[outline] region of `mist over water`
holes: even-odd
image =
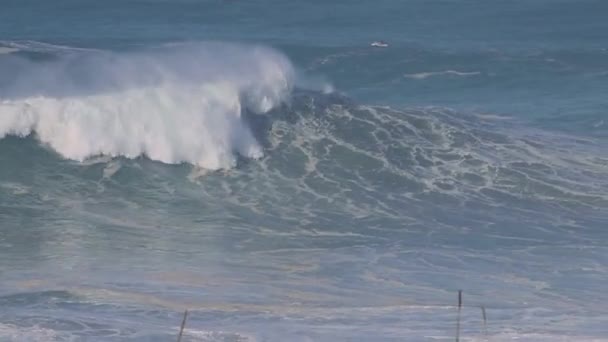
[[[453,341],[456,330],[458,289],[465,291],[460,333],[462,341],[604,341],[608,335],[605,282],[608,278],[608,144],[605,127],[606,51],[599,32],[608,27],[598,15],[605,6],[602,2],[538,1],[520,3],[380,1],[375,4],[332,2],[289,5],[277,2],[111,1],[101,7],[65,0],[31,14],[35,1],[8,4],[0,14],[0,276],[0,341],[164,341],[176,338],[185,308],[191,310],[182,341]],[[383,38],[390,46],[376,49],[368,44]],[[29,29],[16,29],[19,19],[32,24]],[[484,30],[473,30],[469,23],[477,22]],[[480,306],[488,316],[484,326]]]

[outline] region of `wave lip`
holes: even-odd
[[[293,69],[286,57],[271,49],[262,47],[220,43],[196,43],[122,54],[102,52],[63,57],[45,63],[19,60],[13,82],[0,85],[6,97],[0,97],[0,138],[9,135],[27,136],[34,133],[39,140],[66,158],[82,161],[98,155],[121,156],[132,158],[144,155],[151,159],[167,163],[189,163],[208,169],[230,168],[236,164],[236,154],[251,158],[259,158],[264,153],[243,118],[243,112],[266,113],[289,97],[293,81]]]

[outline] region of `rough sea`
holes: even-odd
[[[306,1],[252,0],[0,0],[0,341],[176,341],[185,309],[190,310],[181,341],[454,341],[458,333],[462,341],[608,341],[608,0],[310,0]],[[458,290],[463,290],[462,308],[458,308]]]

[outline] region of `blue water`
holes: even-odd
[[[199,0],[21,1],[0,2],[0,308],[0,341],[175,341],[184,310],[190,310],[182,341],[454,341],[458,317],[457,290],[464,290],[464,305],[460,313],[461,341],[608,341],[608,101],[608,2],[589,0],[484,1],[480,0],[277,1]],[[383,48],[369,45],[381,40],[389,44]]]

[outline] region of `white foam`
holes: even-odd
[[[0,138],[9,135],[26,136],[33,133],[44,143],[66,158],[81,161],[100,155],[134,158],[144,155],[151,159],[167,163],[187,162],[208,169],[231,168],[236,162],[235,152],[247,158],[259,158],[264,153],[242,117],[244,109],[259,113],[267,112],[286,99],[292,86],[293,71],[289,61],[279,53],[266,48],[217,43],[192,45],[165,50],[119,56],[107,53],[84,56],[77,60],[67,58],[59,62],[29,65],[23,70],[14,86],[6,91],[10,96],[0,97]]]
[[[16,48],[6,47],[4,47],[0,46],[0,55],[4,54],[8,54],[12,53],[17,52],[20,50]]]
[[[0,323],[0,340],[5,341],[39,341],[41,342],[54,341],[58,340],[61,336],[55,331],[37,326],[30,327],[28,328],[20,327],[10,324],[4,324]]]
[[[122,166],[120,162],[118,161],[111,161],[105,166],[103,170],[103,174],[102,178],[107,179],[109,179],[120,170]]]
[[[462,77],[479,75],[481,73],[477,71],[471,72],[464,72],[452,70],[445,70],[447,71],[428,72],[424,72],[409,74],[405,74],[404,77],[413,79],[417,79],[421,80],[436,76],[443,76],[447,75],[456,76],[460,76]]]
[[[216,331],[200,330],[187,328],[183,331],[185,336],[190,336],[194,338],[198,341],[232,341],[247,342],[245,341],[255,342],[256,340],[254,336],[245,335],[240,333],[229,332],[221,331]]]
[[[0,40],[0,49],[4,48],[13,50],[12,52],[22,51],[44,53],[62,52],[77,51],[96,51],[98,50],[73,47],[62,45],[52,44],[48,43],[29,40],[8,41],[4,41]]]
[[[530,341],[563,342],[575,341],[582,342],[604,342],[608,341],[608,338],[602,338],[590,336],[578,336],[561,335],[545,333],[533,333],[511,332],[505,332],[503,333],[495,334],[488,336],[479,336],[468,338],[465,340],[474,342],[490,341],[500,342],[505,341]]]
[[[9,191],[14,195],[24,195],[29,193],[30,192],[30,188],[28,186],[17,183],[5,182],[0,182],[0,189],[5,189]]]

